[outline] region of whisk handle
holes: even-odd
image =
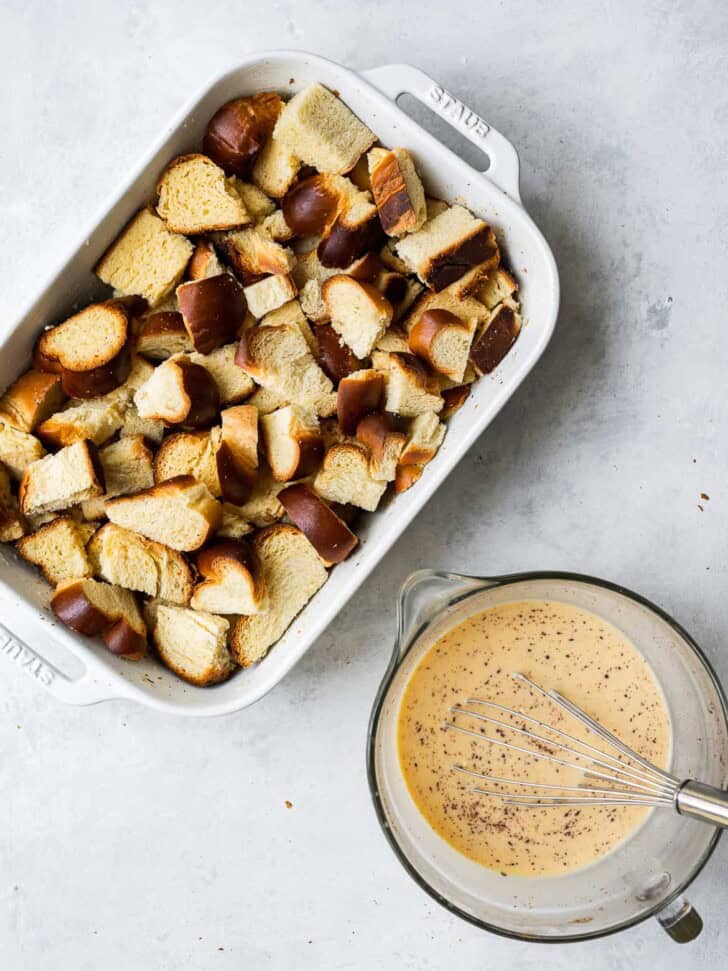
[[[724,828],[728,827],[728,792],[699,782],[690,780],[683,783],[676,796],[675,803],[677,811],[681,814]]]

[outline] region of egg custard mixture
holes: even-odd
[[[537,792],[528,783],[586,784],[581,772],[443,728],[452,707],[473,699],[494,702],[536,718],[614,754],[612,749],[512,673],[518,671],[546,689],[556,689],[656,766],[667,768],[671,749],[670,721],[663,696],[650,667],[632,644],[619,630],[588,611],[557,601],[528,600],[495,606],[472,616],[443,635],[422,658],[406,686],[398,717],[399,762],[413,800],[434,831],[467,858],[506,875],[554,876],[580,869],[608,853],[640,827],[650,809],[632,806],[586,807],[520,807],[507,805],[499,798],[472,792],[473,786],[516,793]],[[456,715],[457,724],[537,752],[536,744],[509,730]],[[452,769],[453,763],[501,778],[524,780],[520,788],[481,780]],[[544,733],[530,724],[492,708],[466,706],[508,723]],[[554,746],[550,753],[565,760],[570,756]],[[605,785],[600,779],[586,785]]]

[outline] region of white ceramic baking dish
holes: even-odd
[[[49,587],[7,547],[2,547],[0,570],[0,652],[17,663],[58,698],[78,705],[116,698],[132,699],[158,709],[192,716],[227,713],[252,704],[279,682],[322,632],[513,393],[544,351],[555,325],[559,295],[557,270],[548,244],[522,206],[519,195],[518,156],[510,143],[476,114],[422,72],[407,65],[391,65],[356,73],[321,57],[297,51],[276,51],[252,56],[208,85],[172,124],[25,313],[10,327],[0,350],[0,387],[5,387],[28,365],[32,345],[43,325],[61,319],[79,305],[106,292],[93,275],[92,267],[132,214],[152,197],[157,176],[167,161],[177,154],[198,150],[206,122],[217,107],[229,99],[261,89],[276,89],[288,95],[315,80],[333,88],[386,145],[408,147],[413,153],[430,195],[461,201],[491,224],[519,281],[525,325],[518,341],[495,372],[476,383],[466,404],[451,420],[443,447],[415,487],[366,518],[357,553],[333,570],[330,579],[260,664],[211,689],[187,686],[152,658],[133,664],[110,655],[101,643],[78,636],[58,624],[48,608]],[[401,111],[395,102],[403,92],[414,96],[484,151],[491,162],[487,172],[476,171]]]

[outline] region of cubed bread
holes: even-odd
[[[359,444],[347,442],[331,446],[325,454],[322,468],[317,475],[313,484],[315,490],[325,501],[345,504],[350,504],[369,511],[375,511],[386,489],[387,482],[373,479],[369,467],[369,458],[367,450]]]
[[[58,374],[29,370],[14,382],[5,392],[0,399],[0,421],[22,432],[32,432],[42,422],[61,407],[65,397]]]
[[[516,340],[520,332],[522,323],[515,302],[508,298],[496,307],[484,328],[478,332],[471,348],[470,359],[479,375],[487,374],[493,371],[506,355]]]
[[[381,338],[377,341],[374,352],[397,353],[403,353],[410,354],[411,352],[408,339],[407,334],[397,327],[390,327]]]
[[[474,293],[475,297],[485,305],[489,310],[493,310],[498,304],[509,298],[513,298],[518,288],[518,284],[512,275],[503,267],[499,266],[480,281],[478,287]]]
[[[105,489],[103,475],[96,446],[86,440],[63,448],[58,452],[33,462],[26,468],[21,478],[18,495],[21,509],[25,515],[37,515],[67,508],[104,493]]]
[[[301,161],[289,148],[287,144],[272,136],[263,147],[254,164],[251,175],[253,183],[269,196],[279,200],[284,196],[294,181],[301,167]]]
[[[94,269],[98,277],[121,295],[136,295],[145,299],[151,307],[156,307],[171,293],[182,278],[193,251],[193,244],[183,236],[170,232],[162,219],[148,207],[135,215],[119,236],[111,245]]]
[[[260,321],[262,326],[275,326],[287,324],[297,327],[301,332],[313,355],[318,355],[318,342],[303,311],[299,300],[293,299],[266,314]]]
[[[284,406],[288,403],[288,399],[284,393],[275,391],[264,387],[256,387],[254,393],[248,398],[247,403],[256,407],[259,415],[268,414]]]
[[[152,313],[143,319],[136,338],[136,349],[138,354],[155,361],[164,360],[176,354],[191,352],[194,348],[181,313],[164,311]]]
[[[146,654],[147,640],[147,630],[134,595],[126,589],[86,578],[75,578],[60,582],[51,598],[51,608],[65,625],[78,633],[88,636],[101,635],[107,647],[111,652],[128,660],[138,660]]]
[[[11,542],[22,538],[26,531],[24,522],[20,512],[18,502],[11,490],[10,477],[6,468],[0,462],[0,542]]]
[[[361,369],[340,380],[337,391],[337,415],[339,424],[345,435],[354,435],[361,419],[379,409],[384,391],[384,377],[382,373],[374,369]]]
[[[106,500],[121,495],[128,495],[150,487],[154,484],[153,465],[153,454],[142,435],[124,437],[100,450],[99,457],[105,481],[105,492],[103,496],[89,500],[82,505],[84,519],[91,520],[103,517]]]
[[[317,357],[319,365],[324,372],[336,386],[344,378],[361,368],[362,363],[348,346],[342,340],[340,336],[329,323],[316,324],[315,332],[318,349]]]
[[[85,398],[106,394],[121,385],[127,378],[131,365],[130,349],[127,345],[134,308],[132,304],[121,300],[113,300],[105,303],[91,304],[62,323],[43,332],[36,345],[33,358],[35,367],[42,371],[60,374],[63,391],[70,396]]]
[[[33,434],[22,432],[0,421],[0,461],[6,468],[11,478],[19,480],[28,465],[44,456],[46,451],[41,442]]]
[[[464,404],[470,393],[470,385],[467,384],[444,389],[440,392],[444,402],[444,406],[440,413],[441,419],[448,419],[458,411]]]
[[[261,417],[260,421],[265,455],[276,481],[286,481],[311,474],[319,467],[323,454],[323,444],[316,413],[296,405],[290,405]]]
[[[280,208],[275,210],[267,216],[258,224],[261,232],[277,243],[281,243],[290,241],[294,235],[287,223]]]
[[[222,274],[184,283],[177,288],[176,294],[185,327],[196,351],[206,354],[235,339],[244,322],[247,308],[245,293],[239,282],[229,273]]]
[[[409,345],[412,351],[427,362],[432,369],[456,382],[462,381],[466,369],[475,331],[475,321],[465,321],[449,311],[442,309],[434,309],[423,312],[409,331]]]
[[[219,409],[219,395],[216,383],[205,368],[182,355],[176,355],[156,367],[152,375],[134,395],[134,403],[141,417],[162,421],[170,425],[181,425],[194,428],[209,425],[215,420]]]
[[[241,666],[247,667],[262,659],[271,647],[283,634],[296,616],[327,579],[327,573],[316,550],[300,530],[288,524],[278,524],[262,530],[254,535],[251,541],[253,552],[259,562],[269,598],[269,606],[267,612],[239,618],[232,627],[230,646],[234,657]]]
[[[207,124],[203,142],[203,149],[206,155],[219,165],[229,175],[247,178],[257,157],[272,134],[275,124],[283,106],[280,96],[274,92],[259,92],[251,96],[238,98],[228,102],[218,109]]]
[[[377,288],[393,307],[393,322],[397,322],[422,294],[424,287],[415,279],[391,270],[381,270],[374,281]]]
[[[221,507],[206,486],[190,476],[178,476],[135,495],[111,500],[106,504],[106,514],[110,521],[135,531],[146,537],[183,552],[196,551],[207,541],[221,522],[222,514]]]
[[[427,215],[424,190],[409,152],[403,148],[396,148],[390,151],[379,148],[372,148],[368,155],[369,170],[371,187],[383,229],[389,236],[400,236],[419,230],[426,221]]]
[[[217,387],[220,403],[222,407],[240,402],[249,396],[255,389],[255,385],[252,379],[235,362],[237,343],[231,343],[218,348],[207,354],[192,353],[188,356],[192,363],[200,365],[205,368],[213,379]]]
[[[233,674],[235,666],[227,645],[230,624],[228,619],[199,611],[156,602],[147,606],[146,614],[150,627],[153,643],[160,660],[173,672],[188,683],[202,687],[223,682]]]
[[[96,530],[96,526],[86,523],[81,523],[69,516],[60,516],[39,529],[18,541],[16,548],[21,557],[38,567],[45,578],[54,587],[65,580],[93,576],[93,569],[85,547]]]
[[[376,135],[363,124],[339,98],[321,84],[314,83],[297,93],[285,106],[279,117],[274,130],[274,138],[286,146],[298,158],[320,171],[342,174],[352,169],[360,157],[376,140]]]
[[[284,400],[313,410],[320,415],[332,414],[337,406],[332,384],[315,361],[305,339],[297,327],[288,325],[270,327],[258,326],[242,334],[235,361],[259,384],[283,396]]]
[[[284,489],[279,495],[280,500],[292,522],[301,530],[316,550],[327,568],[345,560],[357,545],[358,539],[341,518],[305,483],[295,483]]]
[[[268,275],[289,274],[295,265],[296,258],[292,251],[276,242],[259,227],[255,227],[233,232],[222,234],[217,237],[217,244],[225,259],[244,285],[251,285]]]
[[[462,206],[451,206],[426,222],[421,229],[401,239],[396,247],[396,253],[420,279],[425,284],[436,292],[456,281],[475,266],[481,266],[484,273],[498,265],[499,252],[492,229],[482,220],[478,219]]]
[[[292,300],[297,296],[297,289],[290,276],[281,274],[266,277],[251,285],[245,287],[244,291],[250,313],[257,319],[261,318]]]
[[[260,567],[247,544],[239,539],[217,542],[201,551],[197,557],[197,569],[203,580],[195,585],[190,605],[193,609],[206,611],[216,614],[251,615],[266,611],[268,607],[267,591]]]
[[[445,436],[446,426],[433,411],[416,416],[412,421],[408,430],[407,442],[401,454],[399,462],[403,465],[424,465],[433,459]]]
[[[158,445],[162,440],[165,430],[165,425],[161,421],[141,417],[132,401],[126,408],[123,415],[123,423],[119,431],[121,437],[132,437],[141,435],[150,442]]]
[[[399,495],[406,491],[416,484],[424,472],[424,466],[412,465],[398,465],[396,472],[394,487],[395,487],[395,494]]]
[[[106,523],[93,536],[88,545],[88,558],[94,574],[107,582],[169,602],[185,605],[189,603],[193,587],[192,573],[189,565],[182,554],[160,543],[148,539],[131,530],[112,523]]]
[[[230,503],[241,505],[249,500],[258,477],[258,409],[252,405],[240,405],[223,410],[221,416],[220,442],[215,455],[216,468],[220,491],[223,499]]]
[[[214,497],[220,497],[222,493],[216,456],[221,442],[221,432],[217,427],[209,431],[191,432],[179,432],[165,437],[154,459],[154,483],[161,483],[180,476],[191,476],[206,486]]]
[[[371,477],[376,480],[385,482],[394,481],[402,452],[407,442],[407,437],[400,429],[397,420],[390,414],[379,412],[365,416],[358,424],[356,430],[356,439],[369,450],[369,469]]]
[[[307,236],[327,237],[336,223],[348,229],[355,229],[374,217],[377,210],[368,191],[361,191],[348,179],[340,175],[319,173],[297,183],[282,200],[281,209],[286,222],[294,235],[302,237]]]
[[[195,244],[193,253],[187,269],[187,278],[191,281],[197,281],[220,275],[226,271],[219,259],[213,243],[206,239],[199,239]],[[240,192],[241,183],[236,182],[236,190]]]
[[[384,354],[378,351],[376,365],[385,371],[385,396],[384,407],[386,411],[405,417],[414,417],[428,411],[439,412],[442,408],[444,403],[435,384],[423,363],[412,354]]]
[[[222,516],[222,522],[216,534],[216,539],[240,539],[250,534],[255,529],[252,525],[241,512],[239,507],[229,503],[223,503]]]
[[[276,211],[276,202],[254,184],[238,178],[234,180],[236,190],[242,199],[253,223],[257,226]]]
[[[53,415],[38,426],[37,431],[38,436],[51,447],[62,447],[86,440],[92,441],[95,445],[100,445],[106,441],[124,425],[125,407],[117,400],[103,396],[78,403],[65,408]]]
[[[322,296],[330,317],[332,326],[357,357],[364,358],[370,354],[379,338],[384,334],[392,319],[392,306],[372,284],[362,282],[342,273],[330,278],[322,286]]]
[[[157,210],[171,232],[194,235],[212,231],[239,228],[251,221],[243,202],[233,186],[226,178],[224,171],[210,159],[201,154],[191,154],[177,157],[167,166],[157,186],[158,197]]]

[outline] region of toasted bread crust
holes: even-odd
[[[203,151],[228,174],[247,178],[259,153],[271,135],[283,106],[280,96],[274,92],[260,92],[252,96],[234,99],[217,110],[208,123],[203,140]]]
[[[381,372],[373,370],[362,370],[342,379],[339,383],[337,393],[337,413],[339,424],[345,435],[354,435],[362,418],[378,409],[380,405],[384,389],[384,378]]]
[[[23,432],[30,433],[43,421],[60,408],[65,398],[60,377],[52,373],[30,370],[17,379],[0,398],[0,421]]]
[[[247,303],[243,289],[233,276],[226,272],[218,275],[188,282],[178,286],[176,293],[184,323],[195,350],[206,355],[218,347],[234,340],[245,318]]]
[[[513,307],[504,302],[496,308],[487,327],[475,340],[470,352],[470,359],[480,375],[491,373],[504,358],[519,335],[521,327],[520,318]]]
[[[341,339],[330,323],[315,325],[315,333],[318,345],[318,352],[317,357],[319,365],[324,372],[336,386],[344,378],[361,368],[361,362]]]
[[[349,556],[358,543],[358,538],[325,502],[306,483],[296,483],[281,491],[279,498],[291,520],[304,534],[314,547],[327,568],[341,562]]]
[[[175,354],[188,352],[193,350],[193,345],[187,330],[181,313],[174,311],[161,311],[148,315],[142,323],[137,335],[136,346],[136,352],[153,360],[164,360]]]
[[[440,393],[445,403],[440,415],[444,419],[448,419],[462,407],[470,394],[471,388],[468,384],[445,389]]]

